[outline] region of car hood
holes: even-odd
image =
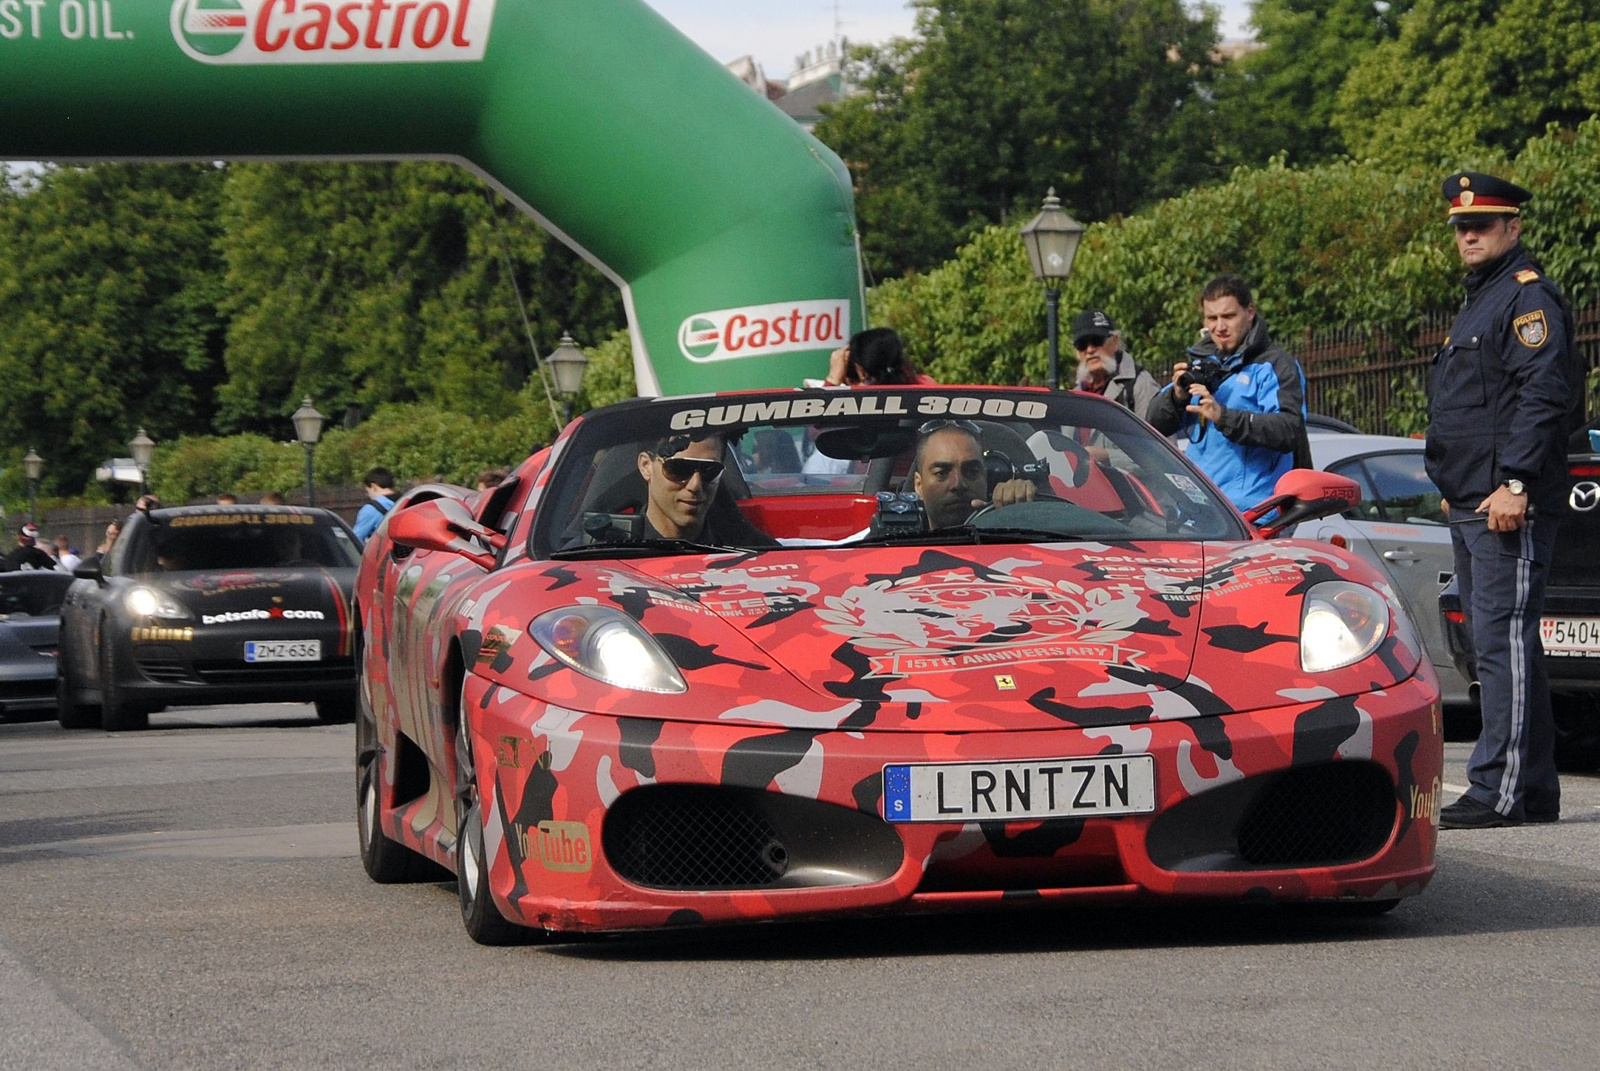
[[[349,597],[356,569],[329,569],[313,566],[282,568],[175,572],[156,577],[129,577],[129,583],[145,584],[167,592],[187,608],[200,625],[234,624],[256,620],[294,619],[294,614],[318,614],[313,620],[327,620],[343,625],[349,618]]]
[[[1196,717],[1372,689],[1380,676],[1392,683],[1414,671],[1416,663],[1308,676],[1299,666],[1300,593],[1320,579],[1348,579],[1378,587],[1383,583],[1365,564],[1328,546],[1275,541],[1202,545],[1194,543],[1007,545],[778,551],[724,558],[680,557],[628,561],[541,563],[534,567],[562,589],[540,594],[543,606],[589,603],[614,606],[640,622],[678,664],[690,686],[685,696],[649,696],[569,683],[578,673],[547,677],[553,700],[577,708],[623,711],[648,706],[651,716],[677,720],[751,721],[790,728],[833,728],[870,723],[873,728],[955,732],[1138,722],[1161,717]],[[541,674],[512,671],[522,691]]]

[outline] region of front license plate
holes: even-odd
[[[1541,618],[1541,638],[1544,651],[1548,654],[1600,657],[1600,618],[1545,616]]]
[[[249,663],[268,662],[278,662],[319,661],[321,656],[321,640],[300,640],[298,641],[246,641],[244,645],[244,660]]]
[[[886,765],[884,769],[884,818],[891,822],[929,822],[1010,821],[1065,817],[1109,816],[1148,813],[1155,811],[1154,759],[1150,754],[983,763]]]

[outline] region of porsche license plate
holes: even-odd
[[[1544,616],[1541,620],[1541,639],[1546,654],[1600,657],[1600,618],[1583,617]]]
[[[244,659],[247,663],[317,661],[321,658],[321,640],[299,640],[297,641],[246,641],[244,645]]]
[[[980,763],[888,765],[884,767],[884,818],[892,822],[1018,821],[1062,817],[1093,817],[1149,813],[1155,810],[1154,759],[1150,754]]]

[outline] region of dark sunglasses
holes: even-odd
[[[681,457],[660,457],[661,468],[666,477],[675,484],[685,484],[696,474],[700,475],[703,483],[709,484],[719,479],[725,468],[724,463],[719,461]]]
[[[955,429],[981,439],[982,431],[978,424],[970,420],[941,418],[927,421],[918,428],[918,435],[922,438],[942,430]]]
[[[1482,233],[1492,230],[1499,221],[1499,217],[1489,217],[1489,218],[1457,220],[1454,224],[1455,230],[1477,233]]]
[[[1078,350],[1082,351],[1092,346],[1097,347],[1103,345],[1108,339],[1109,335],[1085,335],[1074,341],[1074,347]]]

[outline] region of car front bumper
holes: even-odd
[[[851,913],[945,910],[1008,902],[1173,898],[1266,901],[1398,899],[1421,892],[1433,874],[1442,770],[1441,710],[1433,674],[1425,672],[1397,686],[1370,694],[1200,719],[1043,731],[956,734],[788,729],[726,723],[692,724],[586,714],[544,704],[470,676],[464,696],[485,807],[491,890],[509,920],[559,930],[613,930]],[[1156,805],[1153,813],[1120,817],[950,823],[890,823],[881,818],[885,764],[1024,760],[1116,754],[1154,756]],[[389,834],[451,867],[454,843],[422,843],[413,831],[448,801],[429,793],[391,815]]]

